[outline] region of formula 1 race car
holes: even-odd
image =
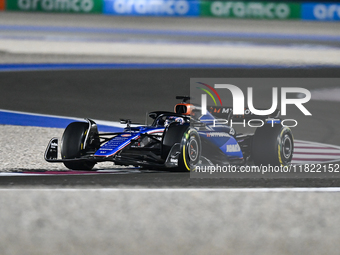
[[[111,161],[118,165],[129,165],[153,169],[170,169],[183,171],[192,170],[198,165],[203,164],[261,165],[289,165],[293,155],[293,136],[290,129],[281,125],[280,121],[276,119],[269,124],[270,116],[263,118],[265,124],[257,128],[254,134],[239,134],[231,127],[225,124],[216,124],[215,109],[209,109],[205,115],[200,115],[201,111],[198,107],[186,102],[191,98],[184,96],[178,96],[177,99],[184,100],[175,106],[175,112],[158,111],[150,112],[148,116],[154,119],[152,125],[138,126],[132,126],[130,120],[126,119],[120,121],[127,126],[122,132],[108,133],[99,133],[96,123],[90,119],[85,122],[74,122],[68,125],[63,134],[61,144],[61,159],[58,159],[58,138],[52,138],[45,152],[45,160],[49,162],[62,162],[68,168],[74,170],[91,170],[97,162]],[[240,118],[240,116],[233,116],[230,110],[227,116],[228,120]]]

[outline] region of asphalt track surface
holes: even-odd
[[[8,72],[0,73],[0,77],[2,92],[0,96],[0,108],[21,111],[76,117],[87,117],[99,119],[116,121],[120,118],[129,118],[136,122],[145,123],[145,113],[154,110],[171,110],[176,101],[175,95],[189,95],[189,78],[200,77],[229,78],[227,77],[258,78],[270,77],[275,78],[335,78],[340,76],[339,69],[335,68],[291,69],[246,69],[179,69],[139,70],[99,70],[65,71],[15,72]],[[155,172],[146,171],[141,173],[117,174],[43,176],[1,176],[0,181],[1,186],[51,185],[56,186],[101,186],[110,187],[114,186],[153,187],[295,187],[334,187],[340,185],[340,179],[336,178],[288,179],[266,179],[262,178],[252,179],[191,179],[189,173]],[[340,136],[337,130],[340,121],[338,117],[339,102],[309,101],[308,108],[313,114],[313,121],[302,120],[297,128],[293,130],[296,139],[340,145]],[[311,84],[301,84],[301,86],[310,89],[319,88],[320,84]],[[264,98],[268,95],[264,88],[258,87]],[[301,115],[293,111],[292,118],[298,116],[301,120]]]

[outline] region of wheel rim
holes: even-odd
[[[198,155],[199,151],[198,153],[199,148],[198,147],[198,143],[196,139],[191,139],[189,143],[188,149],[189,148],[188,152],[190,161],[193,162],[197,160]]]
[[[282,143],[283,147],[283,157],[284,155],[285,159],[289,159],[290,158],[292,154],[292,150],[293,146],[292,145],[292,141],[290,137],[288,136],[290,135],[285,135],[285,136]]]

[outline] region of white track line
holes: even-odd
[[[3,191],[21,191],[25,190],[34,191],[46,191],[69,192],[76,192],[80,191],[87,192],[92,192],[96,191],[105,192],[131,192],[129,193],[138,192],[179,192],[183,193],[200,192],[224,192],[228,193],[233,192],[253,192],[268,193],[272,193],[279,192],[277,193],[290,192],[323,192],[321,193],[330,192],[340,192],[340,187],[308,187],[284,188],[172,188],[126,188],[120,187],[122,188],[13,188],[15,189],[7,188],[0,188],[0,192]]]

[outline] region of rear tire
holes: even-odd
[[[257,128],[254,135],[252,145],[252,154],[255,166],[265,165],[278,166],[286,166],[290,164],[293,156],[294,146],[293,137],[291,129],[287,127],[283,127],[282,125],[276,125],[273,127],[270,125],[264,125],[264,126]]]
[[[83,149],[84,147],[84,142],[88,128],[89,124],[82,122],[74,122],[69,124],[65,130],[63,134],[62,141],[61,153],[62,159],[70,159],[79,158],[87,152]],[[94,167],[95,163],[90,161],[81,161],[77,162],[63,162],[66,167],[72,170],[90,170]]]

